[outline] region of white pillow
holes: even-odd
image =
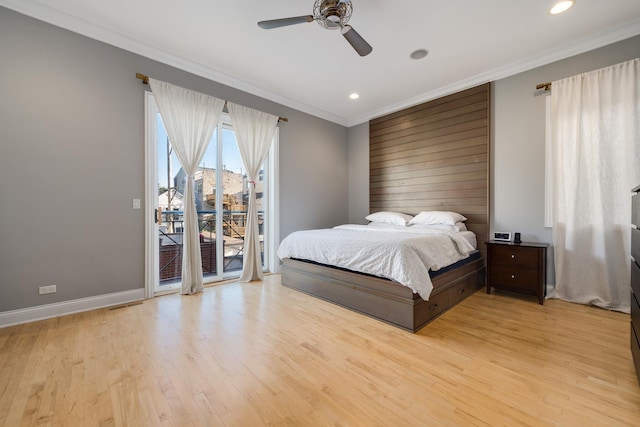
[[[458,222],[453,226],[456,227],[458,231],[466,231],[468,230],[466,226],[463,222]]]
[[[410,225],[419,224],[442,224],[455,225],[456,223],[465,221],[467,218],[458,213],[454,212],[446,211],[422,211],[412,219],[411,219],[409,223]]]
[[[413,218],[413,216],[397,212],[381,211],[367,215],[365,219],[372,222],[376,222],[406,226]]]
[[[447,224],[410,224],[409,227],[416,229],[434,229],[452,231],[456,232],[461,231],[467,231],[467,228],[465,224],[461,222],[457,222],[457,223],[453,225]]]

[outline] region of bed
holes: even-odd
[[[483,286],[485,282],[485,242],[489,235],[489,214],[490,114],[491,84],[487,83],[374,119],[369,122],[369,213],[392,211],[415,215],[423,211],[448,211],[459,212],[467,218],[466,227],[475,234],[478,250],[451,266],[431,273],[430,280],[433,288],[426,300],[417,293],[389,279],[295,258],[285,258],[282,267],[282,284],[414,332]]]
[[[368,225],[343,225],[330,229],[298,231],[286,237],[278,248],[278,255],[283,261],[282,284],[413,332],[419,329],[484,285],[484,264],[473,232],[457,229],[454,225],[401,225],[372,222]],[[387,212],[379,212],[366,218],[392,214]]]

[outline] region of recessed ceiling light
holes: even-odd
[[[410,54],[410,57],[415,60],[421,59],[427,56],[428,54],[428,50],[424,49],[420,49],[416,50]]]
[[[357,93],[353,93],[349,95],[349,98],[353,100],[357,99],[359,98],[359,94]]]
[[[566,0],[564,1],[559,1],[550,9],[549,13],[553,15],[562,13],[563,12],[567,10],[571,7],[572,7],[575,2],[576,1],[570,0]]]

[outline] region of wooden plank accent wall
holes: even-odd
[[[482,85],[391,114],[370,121],[370,212],[388,210],[416,214],[424,210],[442,210],[459,212],[468,218],[467,227],[476,233],[479,249],[484,253],[489,231],[489,199],[490,83]]]

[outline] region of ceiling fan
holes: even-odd
[[[366,56],[373,50],[372,46],[349,25],[347,23],[351,17],[353,8],[350,0],[315,0],[313,11],[313,15],[309,15],[269,20],[262,21],[258,22],[258,26],[264,29],[270,29],[297,24],[316,21],[318,24],[327,29],[340,29],[341,33],[356,51],[361,56]]]

